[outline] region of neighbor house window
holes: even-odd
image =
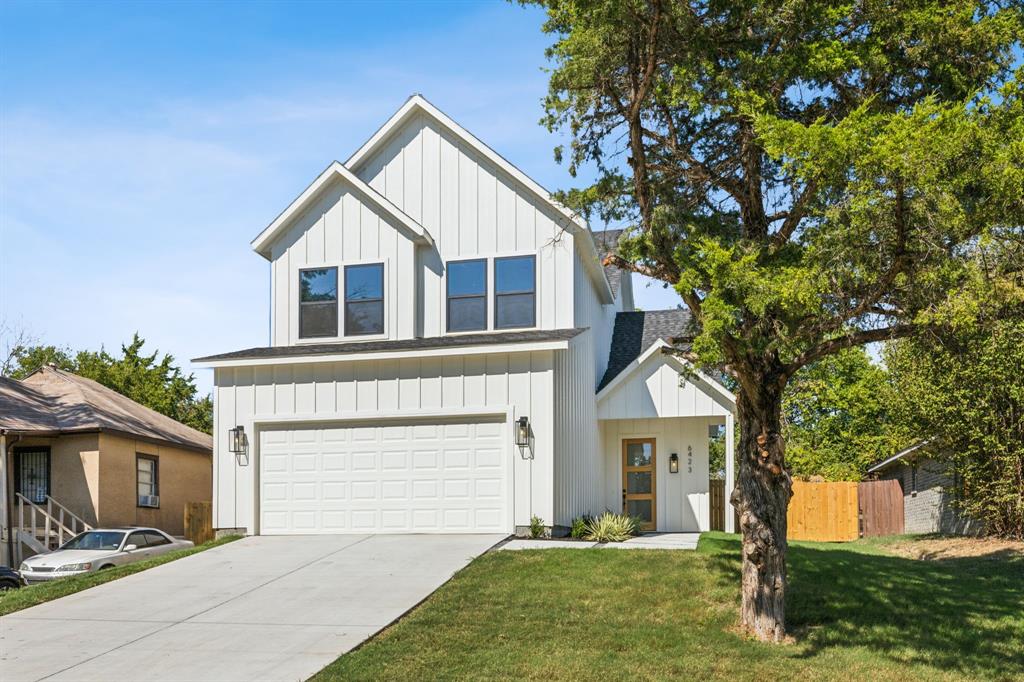
[[[351,265],[345,268],[345,335],[383,334],[384,330],[383,264]]]
[[[159,507],[159,470],[157,457],[149,455],[137,454],[137,491],[139,507]]]
[[[299,338],[334,337],[338,336],[338,307],[337,268],[304,269],[299,271],[300,289]]]
[[[451,332],[479,330],[485,330],[487,326],[487,300],[486,259],[448,262],[447,271],[447,330]]]
[[[495,328],[501,329],[535,326],[536,310],[535,279],[535,256],[521,256],[495,259],[494,265],[495,293]]]

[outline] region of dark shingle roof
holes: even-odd
[[[612,253],[617,249],[618,241],[624,230],[620,229],[592,233],[599,257],[603,259],[607,254]],[[618,296],[623,271],[619,268],[613,265],[604,265],[603,268],[610,285],[613,296]]]
[[[140,404],[92,380],[53,367],[43,367],[21,381],[4,378],[0,379],[0,428],[8,431],[28,433],[67,433],[97,431],[110,431],[145,440],[165,443],[210,453],[213,445],[211,436],[191,428]]]
[[[691,317],[689,311],[682,308],[668,310],[654,311],[620,312],[616,316],[607,369],[597,389],[599,391],[660,338],[668,342],[670,338],[683,336],[690,332]]]
[[[354,353],[364,353],[423,350],[489,345],[569,340],[586,330],[579,328],[572,329],[534,330],[515,332],[499,332],[393,340],[313,344],[292,346],[259,347],[193,359],[193,362],[232,360],[248,360],[325,355],[340,355]]]

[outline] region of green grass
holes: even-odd
[[[0,616],[6,615],[136,573],[239,539],[240,536],[228,536],[223,538],[205,543],[192,548],[175,551],[152,559],[81,575],[62,578],[0,593]]]
[[[552,549],[491,553],[480,557],[411,613],[360,648],[338,659],[313,679],[317,682],[347,679],[640,679],[925,680],[1024,679],[1024,559],[1019,555],[938,561],[914,561],[886,553],[887,539],[844,544],[792,543],[790,551],[789,626],[796,642],[784,645],[761,644],[737,633],[739,543],[736,535],[705,533],[696,552]]]

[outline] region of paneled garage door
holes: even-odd
[[[381,422],[370,424],[261,429],[260,436],[260,530],[261,534],[488,532],[511,532],[509,455],[505,421],[436,421],[428,422]]]

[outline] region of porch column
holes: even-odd
[[[11,567],[14,557],[10,555],[12,535],[12,530],[9,525],[8,512],[7,451],[7,435],[0,432],[0,546],[0,561]]]
[[[735,471],[734,415],[730,413],[726,416],[725,455],[725,477],[724,524],[725,532],[732,533],[736,532],[735,523],[735,513],[730,501],[734,487]]]

